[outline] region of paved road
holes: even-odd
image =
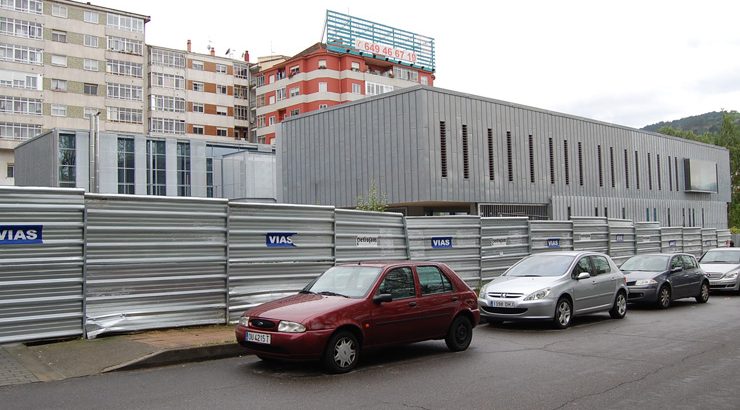
[[[147,409],[296,408],[351,408],[436,409],[453,408],[538,409],[651,408],[655,409],[740,408],[740,297],[713,295],[708,305],[699,305],[691,301],[679,302],[669,310],[631,309],[624,320],[610,320],[606,314],[577,319],[571,329],[557,332],[539,324],[514,324],[497,327],[484,326],[476,329],[473,343],[468,351],[454,354],[447,352],[443,342],[427,342],[366,355],[359,369],[351,374],[334,376],[324,375],[316,366],[289,364],[266,364],[251,356],[246,357],[140,371],[125,372],[53,382],[0,387],[0,402],[5,409],[71,408]]]

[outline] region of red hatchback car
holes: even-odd
[[[348,372],[357,365],[361,351],[366,349],[433,339],[445,339],[448,348],[453,351],[466,350],[472,339],[472,330],[480,318],[476,294],[444,263],[403,261],[392,263],[365,263],[333,267],[311,282],[298,294],[263,304],[246,311],[240,319],[235,329],[237,341],[249,351],[262,359],[320,360],[328,371],[334,373]]]

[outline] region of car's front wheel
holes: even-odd
[[[359,361],[359,343],[357,338],[351,331],[343,330],[335,333],[331,338],[324,353],[323,362],[325,369],[331,373],[345,373],[354,369]]]
[[[706,303],[709,299],[709,294],[710,290],[709,285],[706,281],[703,281],[701,286],[699,296],[698,294],[695,298],[698,303]]]
[[[448,331],[445,341],[448,348],[454,352],[466,350],[469,346],[472,340],[472,332],[473,330],[471,322],[466,316],[457,316],[453,321]]]
[[[572,319],[572,305],[570,301],[565,297],[561,297],[557,302],[554,317],[553,324],[556,329],[563,329],[568,328],[570,324]]]
[[[671,289],[666,285],[664,285],[659,288],[657,299],[657,307],[660,309],[666,309],[670,307],[671,301]]]
[[[611,318],[616,319],[622,319],[625,317],[627,309],[627,299],[624,292],[620,291],[616,296],[614,304],[612,308],[609,312]]]

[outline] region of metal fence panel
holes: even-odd
[[[227,208],[225,200],[207,199],[87,194],[86,198],[87,212],[87,244],[86,319],[85,324],[88,337],[94,337],[102,333],[205,324],[225,323],[227,267]]]
[[[16,342],[82,335],[83,331],[82,318],[83,314],[84,216],[83,190],[15,187],[0,187],[0,343]]]
[[[661,247],[661,253],[678,253],[683,252],[683,228],[679,227],[660,227]]]
[[[336,264],[375,260],[408,260],[408,250],[405,227],[405,221],[402,213],[386,213],[336,209],[335,214],[335,260]]]
[[[661,230],[658,222],[635,222],[636,248],[636,254],[659,253],[661,252]]]
[[[683,252],[691,254],[697,257],[701,256],[702,252],[702,231],[700,227],[684,227],[682,230]]]
[[[609,248],[609,226],[606,218],[602,217],[572,217],[574,250],[590,251],[607,253]]]
[[[481,270],[482,282],[487,282],[500,275],[511,266],[529,254],[529,226],[527,217],[481,218]]]
[[[230,321],[236,321],[242,312],[261,303],[296,293],[313,279],[334,265],[334,207],[229,202],[229,301],[228,316]]]
[[[481,224],[479,216],[435,216],[431,217],[406,217],[409,242],[409,253],[412,260],[431,260],[446,263],[456,271],[470,286],[475,287],[480,285],[481,272],[480,235]]]
[[[632,220],[614,219],[608,219],[609,237],[609,248],[608,253],[613,260],[619,265],[636,254],[636,239],[635,226]]]
[[[529,229],[530,251],[531,254],[547,252],[569,250],[573,250],[573,225],[572,221],[529,221]]]
[[[717,240],[717,230],[714,228],[705,228],[701,230],[702,242],[702,254],[707,251],[718,247]]]
[[[716,231],[717,235],[717,243],[718,247],[729,247],[730,245],[731,237],[731,233],[729,229],[719,229]]]

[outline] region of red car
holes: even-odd
[[[235,329],[237,341],[249,351],[264,360],[276,359],[295,360],[320,360],[328,371],[334,373],[348,372],[357,365],[361,351],[366,349],[433,339],[445,339],[448,348],[453,351],[466,350],[472,339],[472,330],[480,318],[476,294],[444,263],[403,261],[392,263],[365,263],[333,267],[311,282],[298,294],[260,305],[244,313]]]

